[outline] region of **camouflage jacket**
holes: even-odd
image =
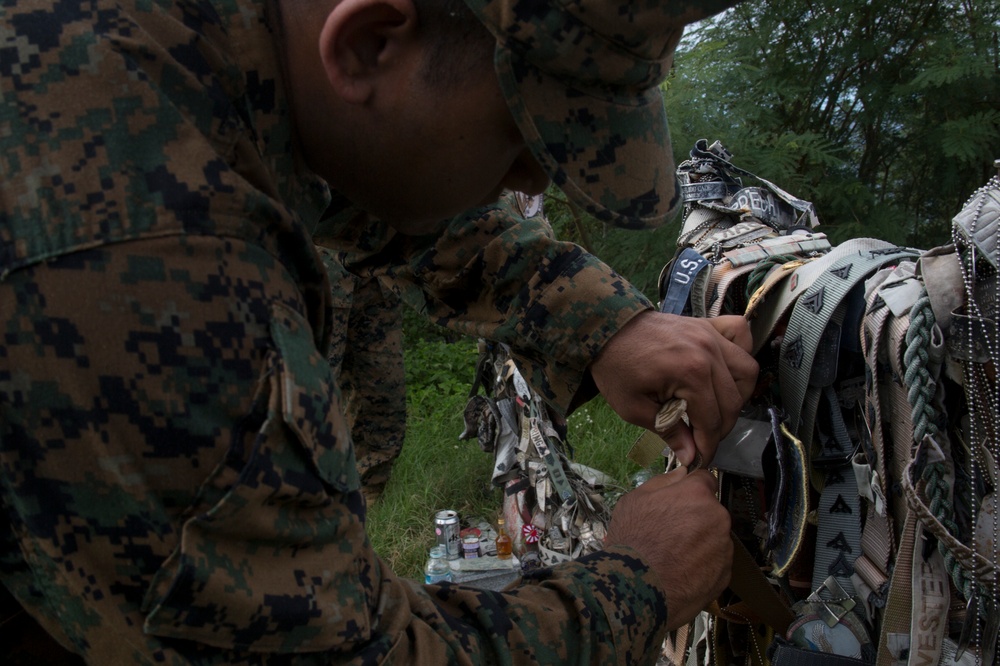
[[[434,319],[439,324],[472,336],[502,341],[511,345],[527,376],[545,400],[564,412],[597,394],[585,369],[607,340],[635,315],[653,306],[641,292],[605,264],[573,243],[557,241],[543,215],[524,219],[510,194],[505,195],[496,203],[455,218],[439,237],[411,237],[398,234],[381,222],[370,220],[364,213],[347,206],[317,225],[316,242],[337,249],[340,261],[354,273],[382,275],[410,306]]]
[[[365,534],[364,506],[339,394],[325,355],[330,330],[329,283],[310,236],[331,196],[322,181],[299,167],[273,42],[262,2],[4,2],[0,6],[0,580],[57,640],[94,663],[652,663],[664,634],[665,599],[644,563],[626,548],[595,555],[539,573],[505,594],[457,586],[421,586],[398,578],[376,556]],[[555,292],[569,273],[555,248],[550,273],[510,275],[537,287],[538,297],[526,296],[487,315],[428,289],[428,311],[444,318],[466,316],[502,331],[527,336],[529,355],[542,360],[550,344],[537,339],[544,318],[528,315],[519,329],[514,311],[548,301],[551,312],[563,306]],[[577,335],[576,347],[551,357],[578,376],[599,342]],[[402,280],[432,286],[435,263],[395,262]],[[519,291],[494,285],[497,302]],[[434,247],[414,248],[413,257],[435,257]],[[575,346],[569,335],[552,343],[552,349]],[[484,249],[447,253],[462,260]],[[532,266],[512,259],[510,265],[522,273]],[[515,247],[499,239],[498,253]]]

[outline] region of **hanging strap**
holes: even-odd
[[[788,414],[792,431],[805,441],[810,441],[812,423],[802,422],[803,409],[812,369],[821,336],[846,294],[858,283],[881,266],[918,255],[917,251],[884,244],[886,247],[849,252],[838,258],[825,271],[821,271],[811,286],[795,302],[782,343],[779,361],[779,383],[784,408]]]
[[[742,542],[735,534],[731,533],[734,550],[732,575],[729,588],[740,597],[747,609],[754,614],[754,618],[774,629],[777,633],[784,634],[793,620],[793,614],[774,589]]]
[[[709,261],[691,247],[682,249],[665,271],[664,280],[661,284],[662,295],[661,299],[660,312],[679,315],[690,311],[689,301],[693,286],[699,274],[709,266]]]
[[[864,461],[856,461],[857,467],[859,494],[868,500],[865,526],[861,537],[862,556],[855,564],[856,571],[876,596],[865,601],[870,610],[884,606],[891,563],[895,553],[895,544],[892,515],[889,511],[882,404],[878,368],[884,330],[890,311],[874,290],[868,297],[868,305],[864,319],[861,341],[867,369],[864,423],[867,429],[862,438],[867,438]]]
[[[904,521],[902,534],[888,593],[880,633],[876,666],[900,666],[905,663],[909,648],[910,619],[912,602],[912,568],[917,521],[912,512],[908,512]]]
[[[829,252],[831,245],[824,234],[791,234],[771,237],[723,252],[721,260],[716,264],[710,277],[708,293],[710,297],[706,307],[707,316],[712,317],[722,314],[730,289],[739,279],[752,273],[760,262],[773,257],[791,255],[806,257],[815,254]]]
[[[798,298],[812,285],[815,280],[835,262],[842,257],[860,252],[892,248],[891,244],[875,239],[861,238],[848,240],[834,248],[829,252],[798,267],[787,280],[783,280],[769,294],[767,298],[755,308],[751,322],[751,331],[755,345],[754,354],[758,351],[764,341],[771,339],[779,323],[783,321]]]
[[[831,575],[849,595],[853,595],[855,591],[851,578],[854,573],[854,563],[861,552],[861,532],[860,505],[856,479],[849,465],[827,470],[824,487],[817,508],[818,521],[812,586],[813,590],[825,589],[822,583]],[[832,409],[839,411],[839,406],[835,405]]]

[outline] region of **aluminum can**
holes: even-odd
[[[446,556],[446,560],[457,560],[461,558],[462,554],[462,546],[459,534],[459,518],[457,512],[453,510],[443,510],[437,512],[435,516],[435,531],[437,543],[445,548]]]

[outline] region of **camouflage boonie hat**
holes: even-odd
[[[667,122],[659,85],[667,75],[684,26],[735,4],[740,0],[673,1],[664,0],[464,0],[497,39],[495,65],[500,84],[513,115],[532,152],[548,175],[572,200],[599,219],[626,228],[648,228],[664,223],[677,206],[678,198]]]

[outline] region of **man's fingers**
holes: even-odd
[[[707,319],[717,331],[726,338],[743,349],[748,352],[752,352],[752,335],[749,323],[744,317],[737,315],[725,315]]]
[[[744,402],[751,396],[756,385],[756,381],[759,368],[756,362],[750,354],[753,342],[749,324],[743,316],[728,315],[707,319],[715,329],[734,346],[724,344],[720,345],[726,372],[731,376]]]
[[[678,462],[685,467],[689,466],[697,458],[699,450],[693,433],[688,425],[681,421],[672,428],[666,431],[658,433],[674,453]]]
[[[677,468],[663,474],[654,475],[643,484],[647,491],[654,491],[659,488],[668,486],[683,482],[690,485],[692,489],[697,486],[699,490],[705,490],[714,495],[718,489],[718,482],[714,475],[705,470],[697,470],[690,472],[682,468]]]

